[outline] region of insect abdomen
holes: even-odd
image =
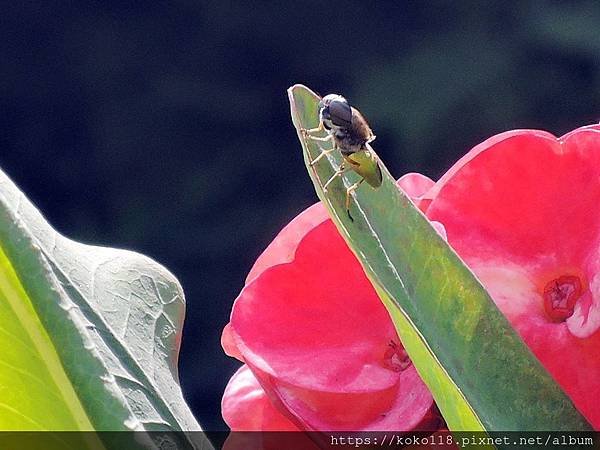
[[[352,166],[352,169],[357,173],[364,178],[367,183],[374,188],[378,188],[382,183],[382,172],[376,155],[372,150],[364,149],[346,156],[345,157]]]

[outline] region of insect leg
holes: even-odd
[[[328,135],[323,137],[319,137],[308,134],[305,136],[307,137],[313,141],[327,142],[333,139],[333,137],[332,135]]]
[[[307,136],[313,137],[312,134],[324,131],[324,125],[322,121],[320,121],[318,127],[310,129],[301,128],[300,130],[302,134],[305,137],[309,137]]]
[[[340,176],[344,173],[350,169],[346,167],[345,167],[343,163],[340,166],[323,187],[323,192],[327,192],[327,188],[332,181],[339,176]]]
[[[313,166],[315,164],[322,158],[326,155],[336,150],[336,146],[335,146],[330,149],[324,149],[320,147],[321,153],[313,160],[308,164],[311,166]]]
[[[311,133],[318,133],[324,131],[324,126],[322,120],[318,127],[311,129],[307,129],[301,128],[300,130],[303,136],[304,140],[309,139],[313,141],[322,142],[328,142],[332,140],[333,136],[329,134],[323,137],[315,136]],[[321,153],[313,160],[309,162],[310,166],[312,166],[324,156],[329,153],[336,149],[335,144],[331,149],[325,150],[319,146]]]
[[[350,213],[350,202],[351,196],[350,198],[351,193],[355,191],[361,184],[361,183],[365,181],[365,178],[361,178],[360,180],[351,186],[347,188],[346,193],[346,203],[345,201],[346,210],[347,214],[351,221],[354,221]]]

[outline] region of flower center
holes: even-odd
[[[385,367],[396,372],[400,372],[404,370],[410,366],[411,362],[409,358],[408,354],[402,346],[392,340],[391,339],[384,354],[384,359],[383,363]]]
[[[576,276],[565,275],[552,280],[546,284],[543,294],[544,300],[544,307],[546,312],[551,319],[556,322],[560,322],[564,321],[572,315],[574,311],[574,307],[576,302],[580,296],[582,291],[580,279]]]

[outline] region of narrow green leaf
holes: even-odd
[[[397,187],[390,173],[383,167],[383,185],[376,190],[364,184],[354,193],[350,207],[353,221],[347,215],[344,202],[346,189],[360,178],[351,172],[333,181],[325,194],[322,187],[342,162],[339,152],[331,152],[314,166],[308,164],[321,153],[319,144],[330,145],[303,138],[300,128],[310,129],[318,125],[318,96],[300,84],[288,89],[293,121],[303,147],[305,163],[318,195],[328,209],[339,231],[357,257],[389,312],[416,368],[432,392],[451,430],[486,431],[527,430],[591,430],[590,426],[525,345],[476,278],[412,203]]]
[[[201,430],[184,400],[178,383],[177,362],[185,304],[183,292],[176,278],[163,267],[145,256],[128,251],[80,244],[58,234],[7,177],[0,171],[0,344],[3,350],[0,356],[0,430],[63,431],[103,430],[118,431],[196,431]],[[171,434],[173,448],[212,449],[205,437],[194,442],[182,435]],[[83,448],[96,448],[100,441],[94,439]]]

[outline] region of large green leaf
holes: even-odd
[[[178,383],[177,362],[185,304],[182,289],[174,276],[150,258],[129,251],[85,245],[65,238],[56,232],[10,180],[0,171],[0,349],[0,430],[58,431],[106,430],[117,431],[164,431],[201,430],[184,400]],[[211,448],[207,440],[196,433],[194,443],[182,433],[172,433],[159,439],[172,439],[177,448]],[[100,443],[112,447],[103,436],[100,442],[82,434],[90,448],[96,448]]]
[[[383,185],[376,190],[365,184],[356,191],[351,204],[352,220],[348,217],[345,207],[345,189],[359,179],[357,175],[350,173],[333,182],[325,194],[322,187],[342,162],[339,152],[330,153],[313,166],[308,164],[320,154],[319,143],[303,137],[300,128],[312,128],[318,125],[318,96],[301,84],[288,89],[293,121],[303,146],[305,162],[318,195],[328,209],[339,231],[357,257],[388,310],[419,373],[432,392],[451,430],[532,430],[590,430],[590,426],[522,341],[468,268],[431,226],[425,217],[397,187],[389,172],[383,167]]]

